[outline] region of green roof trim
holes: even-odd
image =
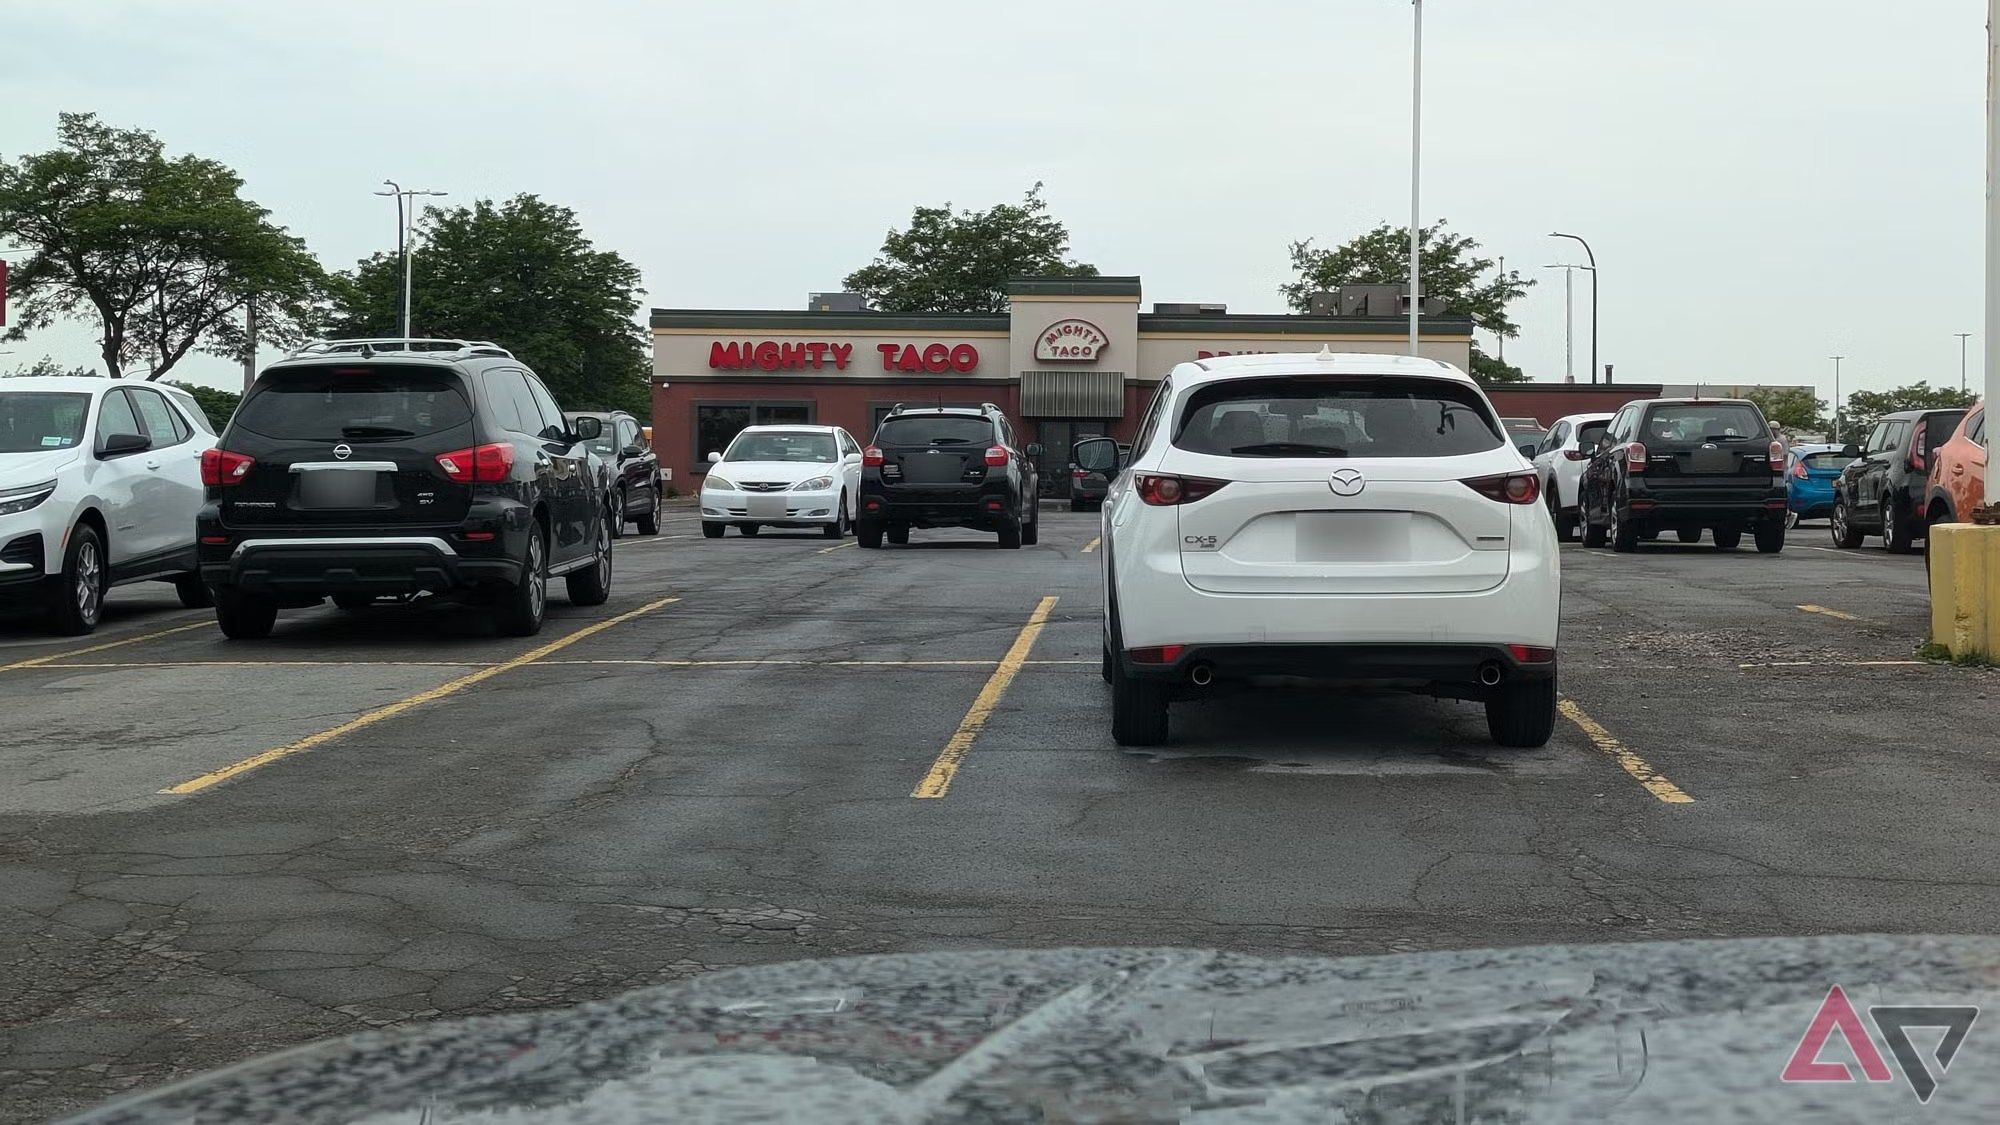
[[[1375,318],[1245,314],[1177,315],[1140,313],[1137,318],[1139,333],[1196,333],[1221,337],[1236,335],[1408,335],[1408,321],[1404,318]],[[1470,318],[1430,316],[1420,318],[1420,336],[1433,337],[1446,336],[1471,338],[1474,324]]]
[[[847,312],[763,310],[654,309],[650,313],[650,325],[655,328],[743,329],[768,332],[792,329],[811,332],[838,333],[842,331],[877,330],[943,333],[970,331],[1008,331],[1008,314]]]
[[[1141,294],[1140,276],[1135,275],[1076,277],[1069,276],[1012,278],[1008,283],[1009,296],[1128,296],[1137,299]]]

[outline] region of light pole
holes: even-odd
[[[1413,0],[1414,21],[1413,30],[1412,149],[1409,293],[1409,352],[1413,357],[1419,355],[1420,318],[1422,291],[1420,276],[1421,199],[1422,56],[1423,0]]]
[[[1574,345],[1573,334],[1573,274],[1578,270],[1590,270],[1594,273],[1591,267],[1573,264],[1553,264],[1543,267],[1547,269],[1560,269],[1565,271],[1565,366],[1566,382],[1574,383],[1573,372]]]
[[[394,196],[397,203],[397,238],[398,254],[403,268],[404,280],[399,334],[406,343],[411,339],[411,322],[413,257],[408,248],[408,238],[414,217],[414,202],[404,205],[407,198],[418,196],[442,197],[448,193],[442,191],[403,189],[395,181],[384,179],[384,183],[392,190],[374,192],[379,196]]]
[[[1503,366],[1505,361],[1504,357],[1505,337],[1504,333],[1496,333],[1497,357]],[[1498,256],[1498,275],[1504,281],[1506,277],[1505,264],[1505,256]]]
[[[1841,378],[1841,362],[1846,357],[1837,355],[1831,357],[1835,367],[1835,387],[1833,424],[1834,428],[1833,441],[1838,444],[1841,439],[1841,432],[1844,419],[1843,401],[1840,394]]]
[[[1593,253],[1588,243],[1578,235],[1551,231],[1550,237],[1574,240],[1582,246],[1588,259],[1592,285],[1591,300],[1591,384],[1597,384],[1600,370],[1598,360],[1598,326],[1599,312],[1598,273]],[[1610,381],[1607,373],[1606,382]]]
[[[1967,376],[1967,342],[1972,333],[1961,332],[1953,334],[1961,341],[1961,392],[1965,393],[1968,389]]]

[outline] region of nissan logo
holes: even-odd
[[[1346,496],[1358,495],[1364,490],[1366,482],[1362,473],[1358,470],[1350,468],[1343,468],[1332,473],[1329,478],[1330,489],[1337,495]]]
[[[346,460],[352,455],[353,449],[347,444],[343,443],[337,445],[332,449],[332,453],[335,458],[339,460]]]

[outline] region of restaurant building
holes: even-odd
[[[1236,315],[1214,305],[1159,304],[1142,313],[1140,277],[1020,278],[1009,285],[1009,310],[999,313],[892,313],[865,310],[853,294],[817,295],[804,311],[653,310],[653,442],[663,465],[683,492],[697,487],[709,452],[719,452],[744,427],[755,424],[811,423],[843,426],[864,444],[894,405],[999,405],[1015,423],[1018,441],[1045,445],[1045,477],[1065,490],[1068,447],[1084,436],[1109,435],[1128,442],[1157,383],[1178,363],[1226,354],[1315,351],[1403,353],[1409,326],[1395,291],[1358,294],[1344,302],[1328,300],[1318,315]],[[1468,368],[1473,325],[1465,317],[1420,317],[1420,351],[1428,357]],[[1569,402],[1616,397],[1597,388],[1550,386]],[[1645,395],[1621,387],[1618,402]]]

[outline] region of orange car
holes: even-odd
[[[1986,458],[1983,403],[1971,408],[1946,442],[1938,447],[1934,455],[1926,486],[1927,523],[1962,522],[1969,520],[1973,509],[1981,505]]]

